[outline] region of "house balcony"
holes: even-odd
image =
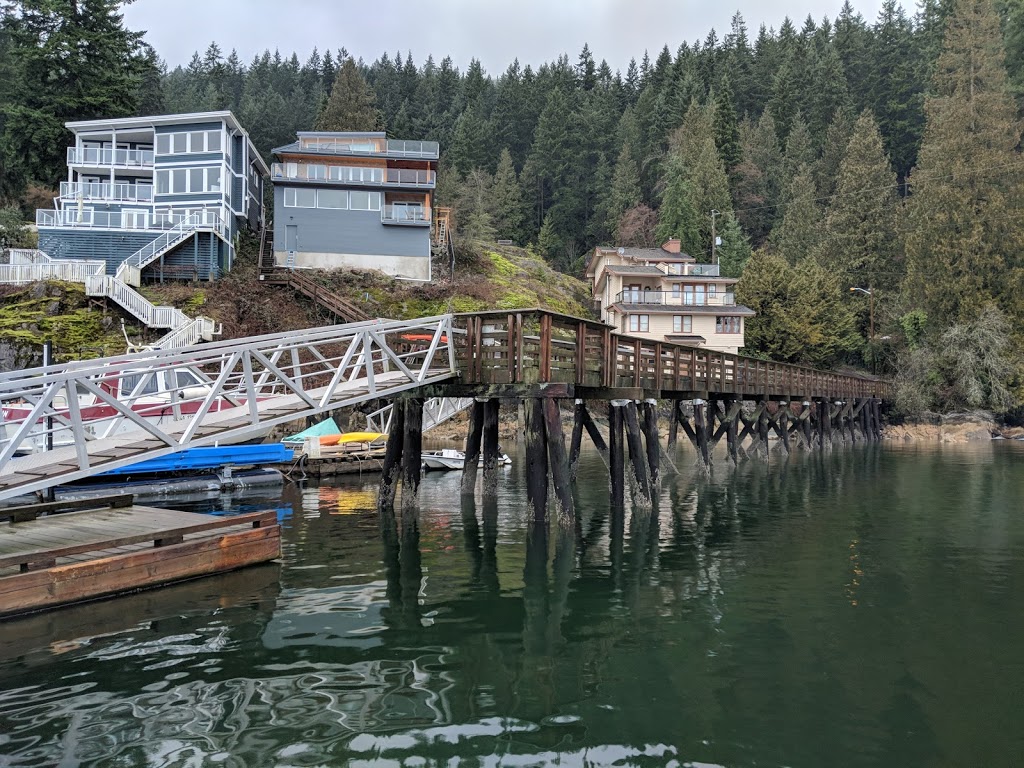
[[[366,137],[313,137],[303,137],[298,143],[297,151],[344,155],[358,155],[436,160],[439,156],[439,142],[390,140]]]
[[[286,180],[304,181],[345,185],[400,187],[411,188],[434,189],[436,182],[436,172],[429,170],[375,168],[371,167],[336,166],[316,164],[292,163],[273,163],[272,168],[272,177],[275,181]]]
[[[152,203],[154,191],[152,184],[139,184],[96,182],[60,182],[60,199],[66,203],[80,200],[114,202],[139,202]]]
[[[388,225],[428,227],[431,225],[431,208],[417,205],[385,204],[381,211],[381,219],[383,224]]]
[[[667,263],[660,263],[655,265],[668,276],[697,276],[720,277],[720,264],[689,264]]]
[[[97,211],[87,208],[80,209],[73,206],[63,210],[36,210],[36,223],[38,227],[89,229],[105,230],[110,229],[127,230],[160,231],[171,229],[187,220],[190,215],[183,213],[156,213],[145,209],[126,211]],[[212,208],[194,212],[196,229],[215,231],[227,238],[227,231],[217,211]]]
[[[615,303],[635,305],[673,306],[686,307],[692,306],[697,307],[736,306],[735,295],[731,293],[713,293],[695,292],[691,293],[640,289],[642,290],[625,290],[616,295]]]
[[[81,166],[134,169],[151,169],[154,165],[154,150],[140,150],[88,147],[67,147],[67,162],[69,166]]]

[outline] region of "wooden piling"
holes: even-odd
[[[577,399],[575,403],[573,419],[573,429],[571,437],[569,456],[569,469],[571,481],[575,482],[581,449],[582,435],[584,429],[583,420],[583,415],[585,412],[585,405],[583,400]]]
[[[399,476],[401,469],[401,461],[403,452],[405,417],[404,407],[399,401],[393,404],[392,420],[389,435],[387,440],[378,497],[378,509],[380,513],[393,512],[395,495]]]
[[[500,401],[492,397],[484,402],[482,444],[483,442],[483,493],[488,494],[495,494],[497,489],[499,444],[498,421]]]
[[[546,433],[543,401],[537,397],[524,400],[525,432],[527,475],[527,497],[534,510],[534,519],[538,521],[546,520],[546,508],[548,492],[548,454],[546,442]]]
[[[739,412],[742,406],[741,402],[736,398],[730,398],[726,404],[726,418],[727,420],[726,431],[728,454],[734,465],[738,464],[739,459],[738,428]]]
[[[409,507],[415,504],[421,477],[422,454],[422,418],[423,398],[414,397],[403,400],[405,414],[402,453],[402,507]]]
[[[699,462],[705,471],[710,471],[711,464],[708,441],[707,406],[707,401],[700,399],[693,400],[694,418],[694,431],[697,445]]]
[[[757,432],[758,452],[761,454],[762,458],[767,459],[769,454],[769,443],[770,417],[767,407],[767,400],[761,399],[759,405]]]
[[[791,446],[789,430],[790,402],[786,401],[779,401],[779,410],[777,415],[778,433],[782,440],[782,444],[787,454],[791,453]]]
[[[574,505],[571,491],[569,462],[566,451],[562,422],[558,401],[553,398],[546,398],[543,402],[549,465],[556,498],[559,520],[566,521],[574,518]]]
[[[625,411],[626,439],[628,447],[633,479],[643,500],[650,501],[652,494],[645,452],[643,447],[637,409],[635,401],[630,400],[626,402]]]
[[[475,399],[470,409],[469,431],[467,436],[466,453],[461,485],[461,491],[463,495],[473,495],[476,485],[480,457],[484,417],[484,402]]]
[[[624,409],[626,401],[622,400],[612,400],[609,405],[609,453],[610,487],[611,504],[615,507],[620,508],[624,506],[625,477],[624,436]]]
[[[813,449],[814,445],[811,419],[812,409],[812,403],[806,400],[802,402],[801,424],[806,447],[809,450]]]
[[[667,447],[670,450],[674,450],[677,444],[679,421],[683,418],[680,412],[681,406],[681,401],[674,399],[670,401],[671,403],[671,414]]]
[[[883,438],[883,429],[881,405],[881,400],[876,398],[873,403],[875,418],[875,425],[877,438],[880,442]]]
[[[654,492],[660,487],[660,439],[658,430],[657,409],[657,400],[648,398],[643,405],[643,427],[648,465],[650,475],[651,486]]]

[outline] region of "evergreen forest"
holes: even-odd
[[[615,71],[589,46],[534,68],[513,60],[503,72],[485,72],[476,59],[461,69],[443,52],[384,52],[374,61],[354,60],[342,45],[300,59],[296,54],[268,50],[248,61],[212,42],[185,66],[169,67],[122,19],[119,0],[6,0],[0,7],[0,197],[7,209],[0,223],[48,203],[65,172],[66,120],[231,109],[265,155],[303,130],[386,130],[391,138],[437,140],[442,150],[436,202],[455,208],[457,236],[464,241],[506,239],[533,249],[557,269],[580,277],[595,244],[653,247],[673,236],[698,260],[710,261],[713,226],[723,271],[740,279],[736,297],[759,314],[747,324],[746,353],[778,360],[870,370],[897,380],[899,410],[986,408],[1006,413],[1023,401],[1021,349],[1024,338],[1024,180],[1020,141],[1024,82],[1024,0],[923,0],[911,15],[893,0],[886,0],[877,18],[864,18],[848,1],[838,16],[752,29],[737,12],[728,30],[709,30],[704,38],[637,53],[624,71]]]

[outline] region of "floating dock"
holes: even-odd
[[[159,586],[196,577],[226,572],[280,557],[281,534],[275,511],[221,517],[134,505],[131,496],[81,502],[41,504],[0,511],[0,549],[0,616],[7,616]]]

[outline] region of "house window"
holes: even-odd
[[[716,319],[716,333],[721,334],[738,334],[742,332],[742,321],[741,317],[735,316],[718,316]]]
[[[160,134],[156,136],[156,149],[158,154],[169,154],[171,150],[171,136],[168,134]]]
[[[170,171],[162,170],[156,172],[156,194],[168,194],[170,191]]]
[[[284,191],[284,207],[316,208],[316,190],[312,189],[292,188],[286,188]]]
[[[650,316],[645,314],[640,315],[634,314],[629,316],[629,328],[630,332],[639,332],[644,333],[649,332],[649,324]]]
[[[348,192],[344,190],[325,190],[318,190],[317,197],[317,207],[324,209],[348,209]]]
[[[189,169],[189,191],[193,192],[202,191],[204,188],[204,169],[200,168]]]
[[[207,183],[206,187],[208,191],[221,192],[221,168],[209,168],[207,171]]]
[[[171,193],[179,193],[187,191],[187,171],[184,169],[176,169],[171,172]]]
[[[677,283],[672,285],[672,296],[673,300],[678,301],[681,299],[681,285]]]
[[[673,318],[673,333],[692,333],[692,315],[675,315]]]
[[[373,211],[379,211],[381,196],[379,192],[352,191],[350,194],[350,207],[352,210]]]
[[[207,133],[206,139],[207,143],[206,148],[208,152],[219,152],[221,149],[221,131],[212,131]]]
[[[172,134],[172,153],[176,154],[187,153],[187,134],[181,133]]]

